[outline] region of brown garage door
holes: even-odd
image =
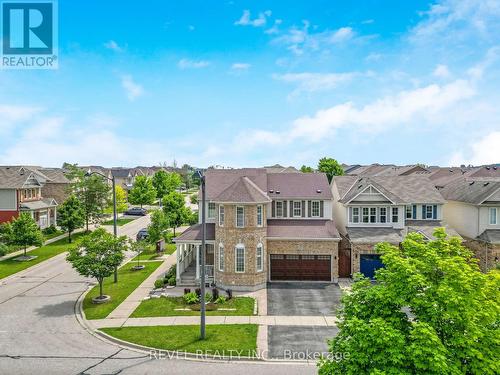
[[[327,255],[289,255],[273,254],[270,256],[271,264],[270,276],[271,281],[327,281],[331,281],[331,257]]]

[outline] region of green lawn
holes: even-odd
[[[256,351],[257,325],[245,324],[239,325],[206,325],[206,340],[199,340],[199,325],[175,326],[156,326],[138,327],[104,328],[100,330],[105,333],[122,340],[149,347],[160,349],[195,353],[200,350],[213,355],[216,351],[221,355],[225,352],[229,355],[228,351],[239,351],[240,355],[254,357]]]
[[[92,298],[99,295],[99,286],[97,285],[86,295],[83,304],[83,308],[86,318],[90,320],[95,319],[101,319],[106,317],[138,287],[154,270],[160,266],[161,262],[152,262],[144,263],[145,267],[143,270],[135,271],[131,269],[134,264],[129,262],[123,266],[118,271],[118,283],[114,283],[113,275],[105,279],[103,287],[103,293],[111,296],[111,301],[103,304],[92,304]]]
[[[43,235],[45,240],[46,241],[62,235],[66,232],[60,231],[62,230],[58,230],[54,233],[50,234],[45,234]]]
[[[118,218],[117,221],[117,226],[122,226],[135,220],[134,218]],[[102,225],[108,225],[112,226],[113,224],[113,219],[109,220],[108,220],[102,223]]]
[[[55,256],[68,250],[70,246],[75,246],[75,244],[82,235],[83,237],[83,233],[77,233],[72,236],[73,240],[73,244],[69,244],[67,238],[62,239],[52,243],[33,250],[26,254],[36,256],[38,257],[30,261],[19,261],[13,260],[18,256],[16,256],[0,261],[0,279],[1,279],[21,271],[39,263]]]
[[[200,315],[200,311],[184,311],[174,310],[177,308],[188,308],[191,306],[184,303],[183,297],[162,297],[162,298],[146,300],[141,303],[132,314],[131,317],[137,318],[140,317],[153,317],[176,316],[195,316]],[[223,308],[234,308],[237,310],[223,310],[207,311],[207,316],[222,316],[226,315],[237,316],[249,316],[253,315],[254,299],[249,297],[236,297],[226,301],[223,305],[214,305]]]
[[[152,246],[148,246],[148,249],[140,254],[140,260],[152,260],[156,259],[158,255],[156,252],[155,247],[151,245]],[[166,244],[165,246],[165,250],[164,254],[172,254],[175,252],[176,248],[175,244]],[[137,256],[135,257],[134,257],[132,261],[137,261]]]

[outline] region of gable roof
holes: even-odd
[[[45,181],[46,177],[38,173],[34,172],[26,167],[14,166],[0,166],[0,189],[17,189],[22,188],[28,186],[41,186]],[[37,185],[31,185],[27,184],[30,179],[34,179],[37,183]]]
[[[248,177],[244,176],[237,179],[234,183],[229,186],[213,199],[214,202],[223,203],[266,203],[271,201],[267,196],[256,184],[251,181]]]
[[[500,230],[496,229],[487,229],[477,237],[478,239],[489,243],[496,244],[500,244]]]
[[[323,199],[331,199],[332,195],[326,174],[322,173],[271,173],[266,176],[268,181],[267,192],[268,196],[276,199],[283,198],[283,199],[294,198]]]
[[[353,179],[349,176],[334,177],[333,181],[339,191],[341,203],[348,203],[369,186],[371,185],[395,204],[428,203],[433,203],[440,204],[444,203],[444,199],[429,179],[424,175],[413,174],[406,176],[390,176],[384,177],[380,176],[370,177],[364,177]]]
[[[481,180],[475,179],[461,178],[448,184],[441,190],[441,194],[448,200],[458,201],[473,204],[480,204],[493,194],[500,189],[500,179],[492,180]]]

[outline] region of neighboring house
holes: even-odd
[[[0,223],[7,222],[19,216],[20,212],[29,212],[41,229],[45,228],[52,225],[56,225],[57,217],[57,201],[51,197],[44,198],[42,191],[47,182],[47,177],[38,172],[33,167],[11,166],[0,167]]]
[[[57,203],[63,203],[69,196],[71,192],[70,180],[66,176],[67,171],[61,168],[40,168],[35,171],[42,174],[46,177],[46,181],[42,188],[41,193],[43,197],[50,197],[54,199]]]
[[[111,174],[115,179],[116,186],[121,186],[127,192],[131,190],[133,186],[136,176],[141,174],[133,168],[112,168],[110,171]]]
[[[206,269],[209,282],[213,282],[220,287],[241,290],[253,290],[266,287],[267,282],[289,280],[335,282],[338,278],[338,244],[340,238],[332,219],[332,196],[326,175],[322,173],[270,173],[264,168],[212,170],[206,170],[206,211],[207,215],[206,234]],[[177,246],[177,279],[180,285],[199,283],[201,245],[201,224],[195,224],[174,240]]]
[[[339,176],[334,177],[331,184],[333,197],[333,212],[337,228],[342,236],[339,252],[339,277],[347,277],[359,271],[369,277],[373,277],[375,270],[381,267],[380,255],[374,247],[377,243],[384,242],[399,245],[408,232],[417,232],[432,240],[434,228],[445,226],[449,235],[458,235],[456,231],[442,223],[444,199],[428,178],[419,174],[407,176],[373,177]]]
[[[490,175],[483,177],[488,172],[475,171],[476,177],[463,177],[453,180],[440,190],[447,202],[444,211],[444,217],[466,240],[465,244],[474,251],[480,262],[480,266],[483,271],[493,268],[498,264],[500,256],[500,177],[494,177]]]
[[[374,164],[364,166],[360,165],[351,165],[353,166],[344,165],[344,171],[345,175],[354,176],[364,177],[385,176],[403,176],[415,174],[425,174],[430,173],[428,169],[420,165],[414,165],[398,166],[390,164],[391,165],[383,165],[374,163]]]

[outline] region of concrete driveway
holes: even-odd
[[[341,290],[337,284],[315,283],[269,283],[267,289],[267,307],[268,315],[306,316],[329,315],[336,315],[336,310],[340,305]]]

